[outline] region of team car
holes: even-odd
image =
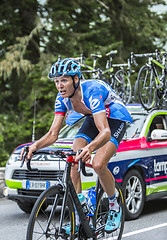
[[[127,126],[127,130],[115,154],[110,160],[108,167],[118,183],[122,186],[125,199],[125,206],[126,220],[135,219],[139,217],[143,209],[145,201],[162,197],[167,195],[167,109],[155,109],[149,112],[145,111],[139,104],[128,104],[127,108],[131,114],[134,123]],[[4,195],[9,199],[16,201],[19,207],[24,211],[28,213],[32,210],[33,205],[41,192],[50,186],[57,183],[59,178],[63,176],[65,162],[59,162],[56,156],[49,154],[49,150],[62,149],[70,149],[72,145],[75,135],[82,124],[84,120],[84,116],[77,114],[74,118],[73,114],[67,118],[67,125],[62,129],[59,135],[59,139],[51,146],[44,149],[45,153],[34,155],[31,162],[31,167],[38,168],[38,172],[30,172],[26,169],[26,165],[20,168],[20,155],[21,149],[31,143],[24,144],[17,147],[12,153],[6,165],[5,176],[6,186],[4,190]],[[92,168],[87,168],[87,171],[93,173],[93,177],[87,177],[81,176],[82,182],[82,187],[83,191],[95,185],[96,179],[97,176]],[[48,154],[46,154],[46,150],[48,150]]]

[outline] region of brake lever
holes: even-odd
[[[93,176],[93,173],[90,173],[86,172],[85,163],[86,162],[82,162],[82,158],[80,158],[78,162],[79,166],[78,167],[78,172],[80,172],[82,170],[83,175],[86,176]],[[82,151],[81,148],[80,150],[78,150],[79,155]]]
[[[24,151],[22,161],[20,167],[23,167],[25,160],[26,157],[29,151],[29,147],[27,146],[26,146]],[[36,172],[39,170],[36,168],[31,168],[30,161],[31,163],[31,159],[27,159],[27,167],[28,171],[32,171]]]
[[[29,149],[29,147],[27,145],[25,148],[24,146],[24,151],[21,164],[20,167],[23,167],[25,160],[26,156],[27,156]]]

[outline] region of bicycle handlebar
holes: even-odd
[[[156,53],[146,53],[144,54],[133,54],[134,57],[147,57],[156,56],[158,54]]]
[[[147,58],[151,57],[156,56],[156,60],[160,62],[161,63],[163,61],[160,56],[162,54],[164,59],[165,56],[166,58],[166,52],[160,52],[160,51],[156,49],[154,53],[150,53],[138,54],[133,54],[135,53],[131,52],[131,63],[133,63],[137,66],[138,65],[135,58],[138,57],[138,58],[142,57],[140,58],[144,57],[148,57]]]
[[[41,151],[42,153],[51,154],[55,154],[55,155],[60,157],[62,158],[66,158],[68,156],[75,156],[76,154],[76,152],[70,151],[68,150],[66,154],[65,151],[59,150],[55,150],[57,151]],[[93,173],[88,173],[86,172],[85,163],[82,162],[82,159],[80,159],[78,163],[79,164],[78,171],[79,173],[82,170],[83,175],[86,176],[93,176]],[[25,160],[26,157],[29,151],[29,147],[27,145],[24,149],[24,151],[21,164],[20,167],[23,167]],[[28,159],[27,163],[27,167],[28,171],[32,172],[32,171],[36,172],[39,170],[36,168],[31,168],[31,159]],[[32,153],[35,154],[33,155],[40,153],[40,151],[36,151]],[[79,154],[80,154],[82,150],[79,150]]]
[[[82,168],[82,172],[84,176],[93,176],[93,173],[87,173],[85,167],[85,163],[82,162],[82,159],[80,159],[78,163],[79,164],[78,168],[78,172],[80,172]],[[79,152],[79,154],[83,151],[81,150],[77,151]]]
[[[105,55],[108,56],[112,55],[117,54],[117,50],[111,50],[110,52]]]
[[[91,54],[91,57],[96,58],[94,59],[98,58],[102,58],[102,55],[98,54]]]
[[[155,56],[158,57],[159,53],[156,49],[155,53],[151,53],[137,54],[133,54],[135,53],[131,52],[131,64],[134,63],[137,67],[138,65],[138,63],[137,63],[135,58],[138,57],[138,58],[147,57],[151,57]]]
[[[112,64],[112,67],[124,67],[128,66],[128,63],[123,63],[125,64]]]

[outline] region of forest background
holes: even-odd
[[[77,57],[84,53],[87,63],[92,64],[91,53],[101,54],[103,56],[98,63],[102,68],[105,67],[106,59],[106,53],[117,48],[118,54],[114,56],[113,63],[125,63],[130,56],[130,52],[138,53],[153,52],[157,49],[161,50],[165,50],[167,37],[167,12],[165,11],[159,13],[153,10],[160,5],[164,10],[167,5],[167,1],[161,0],[93,0],[86,1],[78,0],[1,0],[0,3],[0,166],[4,166],[12,150],[18,145],[32,140],[32,133],[34,118],[34,104],[36,98],[35,130],[37,139],[43,135],[49,128],[54,116],[54,103],[57,93],[55,86],[53,81],[49,80],[47,76],[51,66],[60,57]],[[136,74],[132,80],[132,85],[134,86]]]

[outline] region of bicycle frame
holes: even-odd
[[[65,169],[64,175],[65,177],[63,180],[64,184],[63,189],[64,187],[64,194],[62,208],[60,219],[60,223],[58,235],[59,233],[61,236],[61,231],[64,217],[65,211],[66,202],[67,202],[68,193],[70,193],[70,196],[76,208],[86,235],[89,238],[94,236],[94,233],[92,229],[89,225],[89,221],[88,221],[84,212],[83,211],[81,204],[79,200],[73,184],[71,178],[70,174],[72,165],[73,162],[74,164],[74,160],[72,156],[68,156],[67,159],[67,163]],[[75,226],[75,220],[73,215],[73,223]]]
[[[151,67],[153,71],[154,76],[155,74],[155,81],[157,90],[159,87],[157,87],[161,85],[162,88],[162,85],[157,72],[155,66],[155,65],[161,67],[159,68],[163,69],[163,65],[156,60],[151,57],[149,57],[148,62],[146,65]]]

